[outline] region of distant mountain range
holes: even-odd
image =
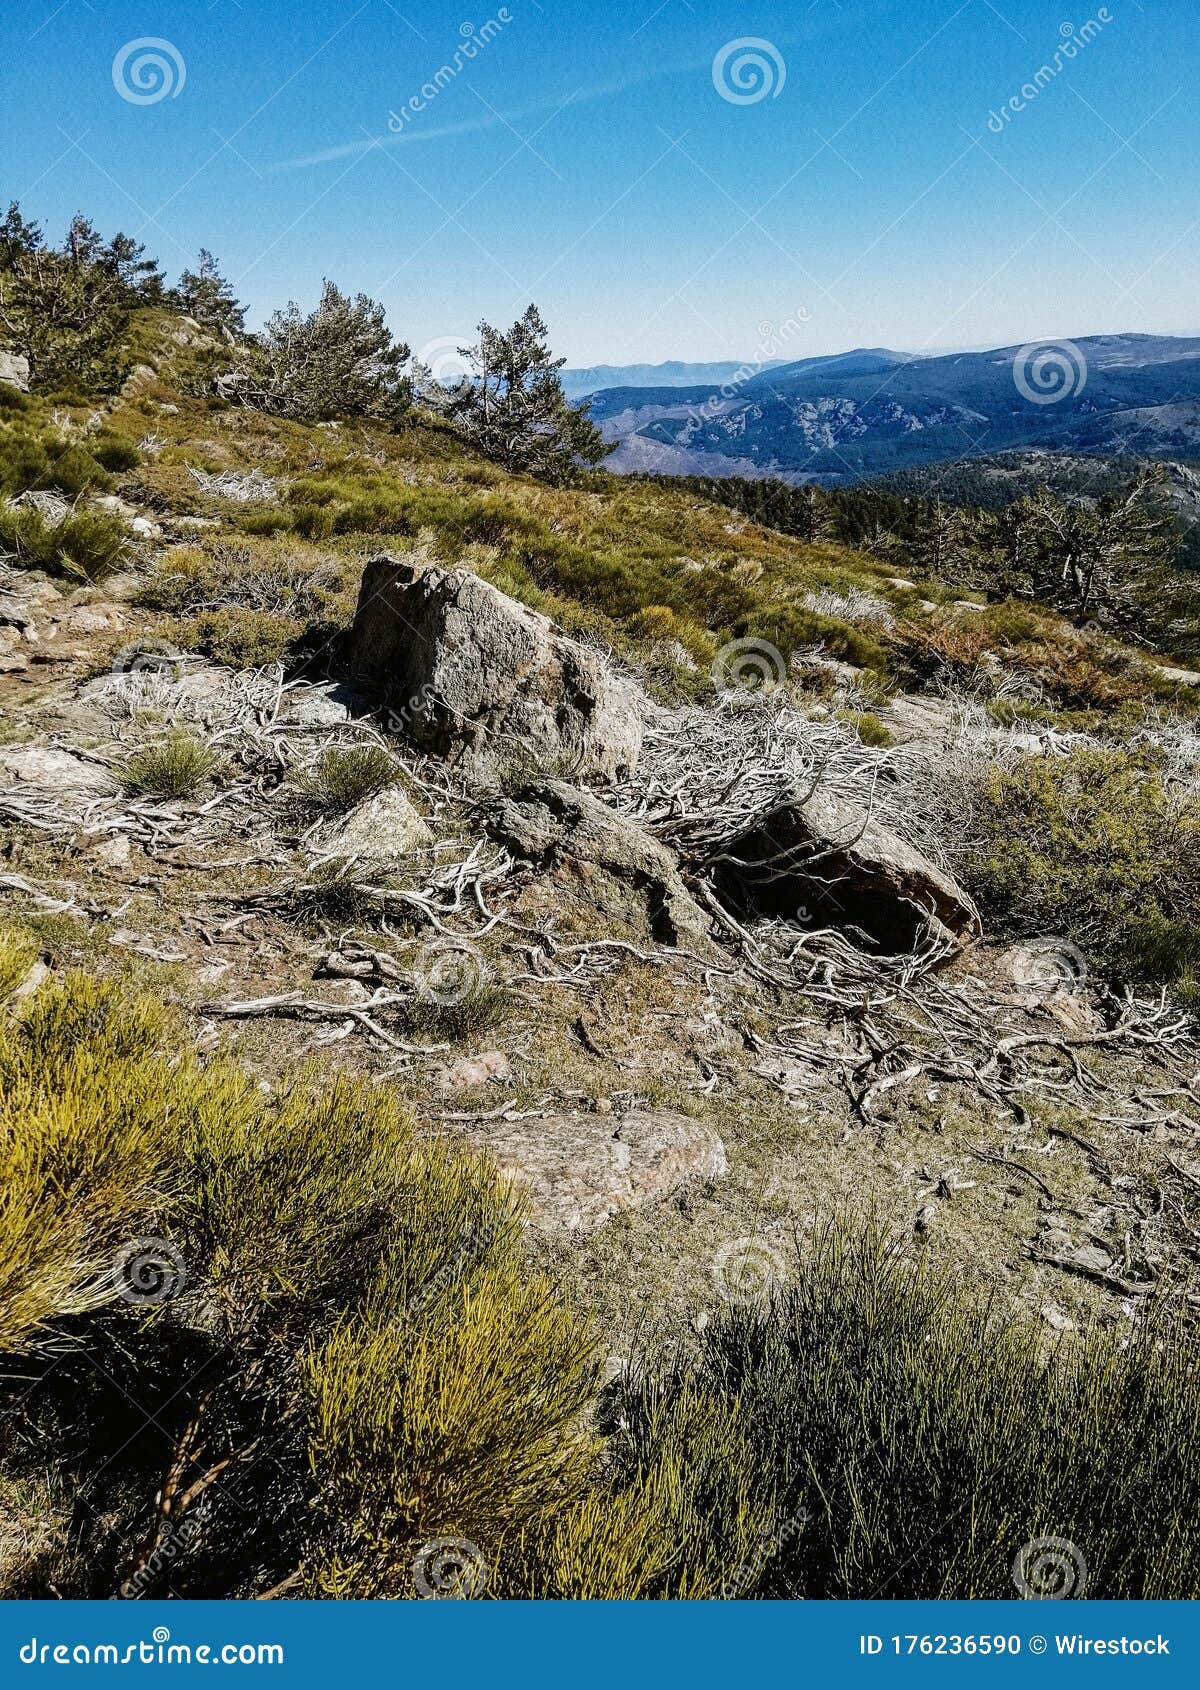
[[[703,363],[691,363],[674,360],[657,364],[603,365],[561,370],[560,377],[567,398],[575,400],[603,389],[626,387],[644,387],[658,389],[706,385],[718,386],[734,378],[739,370],[753,367],[732,360]],[[779,367],[784,361],[774,360],[760,366],[764,371]]]
[[[652,384],[625,370],[625,380],[591,392],[592,416],[617,447],[605,466],[619,472],[764,476],[834,485],[938,462],[1018,450],[1171,458],[1200,457],[1200,338],[1121,334],[922,358],[878,348],[778,364],[746,377],[745,366],[647,365],[646,371],[672,371]],[[683,384],[682,373],[706,368],[704,377]]]

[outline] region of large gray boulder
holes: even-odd
[[[467,1135],[473,1147],[485,1151],[499,1170],[527,1192],[532,1223],[551,1230],[588,1234],[624,1210],[667,1200],[690,1181],[716,1179],[727,1173],[726,1155],[720,1136],[701,1122],[667,1111],[636,1111],[619,1118],[594,1114],[513,1121],[492,1120]]]
[[[894,953],[911,950],[927,931],[961,940],[980,932],[978,913],[966,892],[945,871],[860,806],[819,790],[804,800],[792,799],[762,815],[726,847],[716,873],[723,892],[735,902],[760,913],[783,914],[817,925],[856,928],[881,950]]]
[[[349,670],[383,696],[391,709],[393,726],[426,750],[483,772],[513,758],[569,773],[572,779],[619,778],[632,772],[641,746],[641,719],[636,688],[614,676],[598,653],[568,638],[545,617],[516,602],[470,572],[384,555],[367,563],[347,647]]]
[[[635,822],[608,807],[592,794],[554,779],[530,783],[484,808],[489,832],[513,851],[548,872],[572,870],[594,903],[609,912],[618,911],[629,892],[651,935],[661,943],[697,947],[707,944],[710,922],[683,883],[673,854]]]

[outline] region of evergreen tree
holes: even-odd
[[[162,304],[166,298],[163,274],[156,260],[145,256],[145,246],[119,231],[103,251],[101,262],[111,270],[132,302],[143,305]]]
[[[566,359],[550,356],[547,327],[532,304],[506,335],[482,322],[477,346],[460,349],[473,365],[473,376],[465,381],[449,401],[448,409],[472,446],[512,471],[534,474],[554,483],[571,479],[581,461],[595,465],[611,450],[590,418],[588,407],[568,405],[558,373]]]
[[[6,343],[29,360],[31,388],[38,389],[70,388],[87,392],[112,386],[119,372],[119,356],[132,301],[109,249],[85,217],[74,217],[61,249],[47,248],[37,226],[27,223],[14,203],[0,228],[0,331]]]
[[[25,219],[20,211],[19,202],[12,201],[0,225],[0,273],[12,273],[20,259],[27,258],[44,247],[44,239],[40,226]]]
[[[225,332],[235,337],[243,335],[245,327],[244,309],[236,297],[231,285],[221,274],[211,251],[201,248],[197,271],[185,270],[181,275],[176,293],[183,310],[203,326]]]
[[[1022,568],[1013,585],[1028,583],[1026,590],[1035,598],[1080,617],[1092,617],[1127,630],[1154,617],[1155,599],[1163,589],[1176,544],[1171,520],[1145,495],[1163,479],[1161,469],[1146,470],[1123,492],[1088,503],[1081,499],[1061,500],[1044,487],[1019,503],[1028,534]]]
[[[395,341],[385,323],[383,306],[360,293],[352,300],[326,279],[318,308],[306,316],[294,302],[272,316],[261,338],[245,362],[239,391],[243,401],[270,412],[310,422],[345,415],[396,417],[411,403],[411,386],[402,369],[411,355],[408,346]]]

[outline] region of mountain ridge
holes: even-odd
[[[873,348],[776,365],[733,383],[650,388],[631,384],[600,390],[590,398],[593,416],[616,449],[607,465],[619,473],[651,469],[658,473],[756,474],[835,485],[916,465],[1019,448],[1184,457],[1200,452],[1200,338],[1129,333],[1012,345],[981,352],[922,357]]]

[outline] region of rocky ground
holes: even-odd
[[[1135,1320],[1151,1293],[1193,1298],[1200,1224],[1200,1061],[1189,1018],[1163,998],[1115,996],[1056,942],[1008,947],[989,939],[938,848],[958,762],[978,754],[982,730],[963,705],[932,696],[898,696],[878,712],[894,743],[869,749],[830,711],[777,691],[728,689],[704,704],[656,703],[631,675],[468,572],[385,556],[369,566],[351,633],[290,679],[281,666],[236,670],[177,649],[162,618],[137,603],[163,533],[153,514],[127,506],[133,568],[99,586],[76,588],[10,567],[0,582],[0,882],[4,911],[41,935],[44,971],[76,963],[129,974],[177,1004],[204,1050],[230,1043],[267,1086],[301,1062],[370,1072],[402,1094],[425,1129],[490,1153],[530,1194],[530,1245],[601,1318],[617,1355],[650,1338],[683,1341],[721,1297],[751,1295],[796,1269],[795,1245],[832,1213],[875,1213],[1059,1331],[1088,1319]],[[205,742],[217,759],[198,792],[175,800],[131,791],[129,758],[177,729]],[[338,815],[313,809],[310,778],[331,748],[385,747],[400,779]]]

